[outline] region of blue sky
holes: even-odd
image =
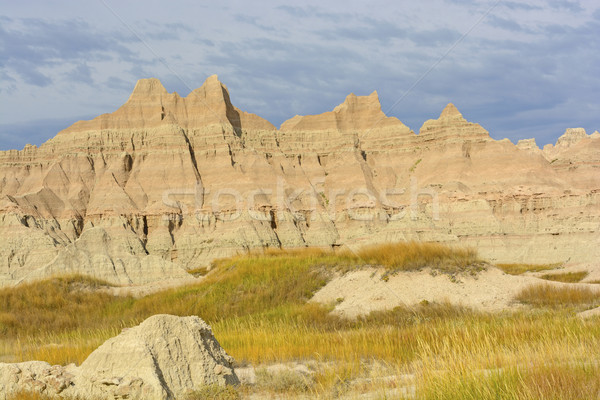
[[[590,133],[600,128],[600,4],[595,0],[534,0],[526,2],[487,0],[375,1],[309,1],[303,2],[263,1],[127,1],[104,0],[76,1],[0,1],[0,149],[21,148],[27,143],[40,144],[73,122],[113,111],[126,101],[138,78],[158,77],[168,90],[186,95],[214,73],[228,86],[233,104],[244,110],[258,114],[278,126],[293,115],[315,114],[331,110],[351,92],[363,96],[377,89],[384,111],[417,131],[425,120],[437,117],[447,102],[453,102],[468,120],[481,123],[496,140],[506,137],[513,141],[534,136],[539,144],[553,143],[568,127],[583,127]]]

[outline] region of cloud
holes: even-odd
[[[133,29],[144,39],[155,41],[172,41],[181,40],[183,34],[189,33],[193,33],[194,29],[186,24],[168,23],[161,24],[151,20],[147,19],[142,22],[138,23]]]
[[[282,5],[275,8],[282,11],[293,17],[298,18],[305,18],[309,17],[312,13],[306,8],[296,6]]]
[[[92,69],[85,63],[81,63],[66,74],[68,79],[73,82],[78,82],[90,85],[94,85],[94,81],[92,77]]]
[[[45,68],[71,64],[75,65],[75,74],[69,74],[82,81],[91,82],[91,78],[85,76],[88,71],[83,63],[87,61],[109,58],[133,59],[135,54],[122,44],[132,40],[119,33],[106,34],[97,31],[84,21],[78,20],[56,21],[48,21],[41,19],[27,18],[18,20],[11,19],[7,24],[3,24],[0,28],[0,66],[5,72],[19,77],[29,84],[42,87],[50,85],[53,81],[51,74],[44,72]]]
[[[584,10],[581,5],[580,2],[576,1],[564,0],[548,0],[548,5],[554,9],[565,10],[576,13],[584,11]]]
[[[513,32],[526,32],[531,33],[532,31],[523,27],[522,25],[511,19],[501,17],[494,15],[487,16],[489,25],[495,27],[505,30]]]
[[[238,22],[250,25],[259,29],[266,32],[275,32],[275,27],[267,25],[261,23],[259,17],[255,16],[251,16],[243,14],[237,14],[234,19]]]
[[[508,8],[512,10],[523,10],[527,11],[540,10],[542,9],[542,7],[535,5],[534,5],[527,3],[521,2],[505,1],[501,1],[498,6],[502,6]]]
[[[565,127],[578,121],[591,130],[600,128],[598,117],[600,78],[597,73],[600,43],[599,10],[580,11],[584,2],[540,0],[529,2],[503,1],[438,65],[434,64],[478,19],[492,4],[491,0],[411,2],[325,2],[309,1],[300,6],[274,0],[261,3],[233,3],[199,9],[197,4],[173,5],[159,9],[123,6],[119,13],[133,13],[126,20],[155,51],[151,52],[111,14],[67,20],[63,9],[55,14],[61,19],[0,17],[0,88],[2,95],[13,90],[5,115],[16,120],[26,120],[31,115],[45,116],[110,112],[126,99],[138,78],[158,77],[169,91],[176,90],[183,95],[201,84],[207,76],[216,72],[229,88],[234,105],[261,115],[277,125],[296,114],[324,113],[343,101],[348,93],[368,94],[377,89],[385,112],[406,93],[404,98],[390,112],[416,131],[427,118],[436,118],[447,102],[455,102],[468,119],[481,123],[496,137],[518,138],[540,135],[539,143],[561,134]],[[411,92],[407,92],[430,67],[436,66]],[[31,109],[14,118],[26,104]],[[47,99],[61,99],[60,107]],[[196,21],[201,13],[202,25]],[[70,82],[78,87],[71,91]],[[159,61],[165,59],[168,69]]]

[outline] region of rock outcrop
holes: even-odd
[[[454,105],[449,104],[437,119],[427,120],[417,134],[397,119],[383,114],[376,91],[368,96],[350,95],[332,111],[313,116],[297,116],[283,123],[279,130],[264,119],[233,107],[227,88],[214,75],[186,97],[167,92],[157,79],[140,79],[128,101],[115,112],[76,123],[39,147],[0,152],[0,281],[2,286],[67,271],[84,273],[120,284],[140,284],[185,276],[185,270],[205,265],[214,259],[255,247],[350,246],[394,240],[430,240],[477,248],[482,256],[496,262],[598,262],[600,246],[590,247],[600,236],[600,134],[587,135],[580,129],[568,130],[555,145],[539,150],[532,140],[514,145],[508,140],[494,141],[481,125],[467,121]]]
[[[47,363],[37,361],[14,364],[0,364],[0,400],[20,391],[27,391],[52,396],[103,399],[157,400],[182,399],[188,392],[210,385],[232,385],[240,383],[232,366],[233,360],[221,347],[213,335],[210,327],[198,317],[179,317],[168,315],[155,315],[134,328],[128,329],[119,335],[107,341],[92,353],[80,366],[51,366]]]
[[[30,361],[13,364],[0,363],[0,400],[4,400],[19,392],[25,392],[42,393],[50,397],[57,397],[67,391],[72,387],[77,368],[73,365],[65,367],[56,365],[52,366],[46,362],[36,361]]]

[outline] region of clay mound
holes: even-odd
[[[50,397],[96,399],[167,400],[184,398],[191,391],[207,385],[239,384],[239,380],[233,369],[233,358],[226,353],[214,337],[210,326],[198,317],[180,317],[168,315],[154,315],[136,327],[126,330],[119,335],[110,339],[93,352],[80,366],[51,366],[47,363],[38,361],[15,364],[0,364],[0,400],[4,400],[18,391],[27,391],[40,393]]]
[[[582,284],[568,284],[543,280],[531,275],[509,275],[492,266],[488,266],[485,270],[473,275],[463,274],[452,276],[427,269],[420,271],[400,272],[382,279],[385,270],[376,268],[369,268],[351,272],[336,277],[329,282],[314,295],[311,301],[326,304],[335,304],[334,313],[346,317],[353,318],[375,311],[391,310],[395,307],[414,307],[425,302],[442,304],[447,303],[485,312],[499,312],[503,310],[520,307],[515,300],[516,295],[527,286],[540,283],[561,287],[566,285],[577,286]]]
[[[189,391],[205,385],[223,385],[240,383],[232,367],[233,360],[222,348],[214,337],[210,326],[197,317],[180,317],[168,315],[156,315],[149,318],[137,327],[130,329],[107,341],[92,353],[81,365],[79,375],[75,381],[76,393],[86,398],[90,398],[167,399],[179,398]]]

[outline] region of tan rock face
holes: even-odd
[[[192,391],[208,385],[228,385],[239,384],[239,380],[233,369],[233,358],[226,353],[215,338],[209,325],[197,317],[180,317],[169,315],[155,315],[136,326],[107,341],[91,353],[79,368],[72,364],[67,366],[50,366],[47,362],[36,361],[14,364],[0,364],[0,400],[11,398],[19,391],[29,391],[54,398],[161,400],[184,398]]]
[[[0,151],[0,284],[10,284],[61,272],[84,272],[121,284],[138,284],[185,276],[184,271],[249,248],[348,245],[397,240],[433,240],[478,248],[482,256],[494,261],[560,262],[564,261],[597,262],[600,246],[590,246],[600,238],[600,138],[577,129],[567,131],[554,146],[539,150],[534,142],[493,141],[484,127],[466,120],[454,105],[449,104],[438,118],[426,121],[417,135],[398,120],[382,113],[376,91],[368,96],[350,95],[331,112],[313,116],[297,116],[283,123],[279,131],[261,117],[241,111],[232,105],[227,88],[214,75],[185,98],[167,91],[156,78],[139,81],[128,101],[113,113],[75,123],[38,148],[30,145],[21,151]]]

